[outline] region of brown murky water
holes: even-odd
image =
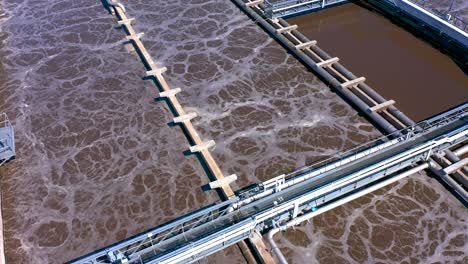
[[[340,57],[340,62],[356,75],[366,77],[367,83],[386,98],[395,100],[398,108],[414,120],[418,121],[441,112],[451,107],[468,101],[468,77],[452,60],[429,44],[400,28],[381,15],[374,13],[355,4],[350,3],[322,11],[289,19],[289,24],[297,24],[301,32],[309,38],[318,40],[320,45],[332,56]]]
[[[214,193],[200,191],[208,180],[197,158],[182,155],[188,144],[180,129],[167,125],[173,117],[164,103],[152,100],[158,94],[151,82],[142,80],[144,70],[136,55],[122,47],[123,33],[98,1],[85,0],[66,2],[55,0],[48,2],[4,0],[2,6],[7,12],[2,22],[2,63],[0,93],[0,111],[6,111],[13,120],[17,132],[18,158],[0,169],[7,263],[61,263],[157,225],[218,200]],[[141,0],[126,3],[129,14],[136,17],[136,30],[145,32],[144,42],[156,61],[168,67],[167,78],[170,85],[184,89],[179,97],[183,106],[200,114],[194,123],[205,139],[213,139],[218,143],[213,152],[225,174],[239,174],[238,187],[267,179],[378,135],[373,128],[242,13],[229,1],[199,0],[177,2]],[[347,207],[329,213],[303,229],[307,237],[288,232],[281,240],[293,263],[310,263],[333,258],[355,263],[354,256],[372,256],[369,252],[375,248],[381,254],[380,238],[369,240],[370,234],[380,234],[379,228],[390,228],[382,218],[368,216],[377,208],[389,219],[398,219],[388,223],[416,236],[410,238],[383,234],[392,246],[384,254],[398,254],[409,247],[417,262],[423,262],[449,248],[452,255],[444,259],[458,260],[460,248],[466,247],[467,224],[461,206],[437,184],[418,176],[391,189],[389,193],[379,192]],[[239,253],[235,247],[207,258],[206,263],[244,263]],[[415,225],[422,215],[421,227],[428,232],[416,232],[406,227]],[[421,190],[428,194],[427,198],[414,193]],[[431,252],[424,247],[430,244],[437,249]],[[345,233],[352,237],[349,241],[341,239]],[[429,184],[436,186],[433,192],[428,188]],[[353,255],[340,254],[353,250]]]

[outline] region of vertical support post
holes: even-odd
[[[297,201],[294,205],[293,218],[296,218],[298,214],[299,210],[299,204]]]
[[[430,157],[432,152],[432,147],[427,153],[426,158],[425,156],[425,161],[429,160]]]

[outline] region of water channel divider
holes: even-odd
[[[231,199],[236,196],[229,184],[238,178],[235,174],[225,177],[209,150],[215,143],[213,140],[203,141],[193,125],[191,120],[197,116],[192,113],[187,113],[181,105],[176,97],[179,92],[181,92],[181,88],[171,88],[163,76],[163,74],[168,68],[157,66],[141,40],[145,33],[137,33],[131,24],[136,20],[127,17],[125,7],[120,3],[114,0],[107,0],[109,10],[113,16],[117,19],[117,23],[122,26],[127,35],[126,40],[131,42],[148,71],[146,72],[147,76],[154,78],[156,84],[160,89],[160,97],[166,98],[169,105],[175,112],[174,122],[180,124],[184,128],[189,141],[194,144],[189,148],[191,152],[200,156],[204,162],[209,171],[209,177],[212,176],[217,180],[210,183],[210,186],[219,188],[220,192],[218,192],[223,200]],[[246,259],[249,263],[257,263],[256,258],[265,263],[274,263],[273,258],[266,249],[265,243],[261,240],[257,239],[249,245],[244,241],[238,243],[239,248]],[[252,254],[251,249],[256,255]]]

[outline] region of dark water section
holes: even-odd
[[[292,18],[287,21],[291,24],[297,24],[300,28],[301,32],[311,39],[317,39],[320,45],[332,56],[340,57],[340,62],[356,75],[366,77],[367,83],[386,98],[395,100],[398,108],[416,121],[421,120],[464,102],[468,100],[468,76],[448,57],[430,45],[407,32],[380,15],[369,11],[354,4],[347,4],[315,13]]]

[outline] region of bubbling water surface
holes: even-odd
[[[5,234],[6,257],[9,263],[61,263],[143,231],[219,200],[214,192],[203,192],[200,187],[209,181],[196,156],[183,154],[189,144],[180,129],[169,125],[174,116],[163,102],[154,100],[158,92],[151,82],[142,80],[145,70],[133,50],[121,43],[125,36],[99,1],[84,0],[76,1],[3,0],[2,7],[6,11],[1,27],[3,68],[1,72],[0,111],[7,111],[14,122],[17,133],[17,159],[1,169],[2,199]],[[177,96],[187,111],[196,111],[199,116],[193,123],[205,140],[213,139],[218,143],[212,152],[225,175],[236,173],[240,178],[233,186],[237,188],[265,180],[377,136],[377,131],[230,2],[210,0],[168,1],[141,0],[125,2],[128,14],[136,18],[135,27],[138,32],[145,32],[144,42],[156,62],[169,68],[165,76],[172,87],[181,87],[183,91]],[[304,262],[296,257],[331,255],[343,256],[326,248],[288,245],[293,261]],[[235,246],[204,259],[205,263],[244,263],[243,258]],[[335,222],[325,221],[322,225],[309,226],[321,234],[333,236]],[[467,225],[449,214],[448,219],[457,231]],[[331,213],[343,224],[347,223],[347,215],[338,210]],[[354,244],[337,240],[332,243],[352,248]],[[390,199],[382,192],[374,199]],[[437,244],[440,240],[437,236],[426,239]],[[357,236],[367,243],[374,243],[364,236]],[[325,239],[313,237],[312,244]]]

